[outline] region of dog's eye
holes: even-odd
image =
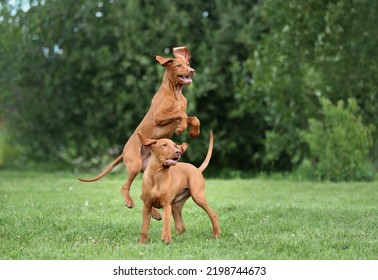
[[[181,65],[183,64],[177,64],[176,67],[178,67],[178,68],[183,66]]]
[[[165,142],[163,145],[162,143],[162,147],[167,147],[168,146]]]

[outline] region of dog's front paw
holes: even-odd
[[[185,125],[180,124],[176,129],[175,132],[178,136],[179,135],[181,134],[186,130],[187,126]]]
[[[192,125],[189,131],[189,135],[191,138],[195,138],[199,136],[200,134],[200,128],[198,127],[194,127]]]
[[[148,243],[147,242],[147,236],[145,234],[141,234],[140,236],[139,243],[144,244]]]
[[[172,240],[170,235],[162,235],[161,239],[164,243],[169,244],[170,244]]]
[[[184,129],[183,131],[180,126],[177,128],[176,127],[175,134],[179,135],[183,133]]]

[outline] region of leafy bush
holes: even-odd
[[[378,41],[369,39],[378,36],[378,28],[376,28],[376,12],[378,8],[378,1],[363,0],[359,1],[343,0],[336,1],[298,0],[282,1],[264,0],[256,8],[256,17],[251,18],[250,24],[240,30],[245,32],[246,43],[250,50],[248,59],[242,63],[240,79],[236,93],[241,98],[240,110],[251,113],[258,123],[254,127],[253,141],[261,141],[263,148],[254,151],[253,157],[261,160],[261,165],[265,170],[280,171],[289,171],[301,163],[307,148],[302,142],[300,132],[307,127],[307,120],[318,113],[317,99],[319,95],[334,100],[346,100],[351,97],[356,98],[361,109],[360,115],[366,123],[372,123],[377,126],[378,97],[377,92],[378,64],[370,58],[378,56]],[[370,158],[378,160],[378,134],[376,130],[374,137],[375,143]]]
[[[309,147],[310,157],[312,168],[312,172],[309,170],[308,161],[304,161],[302,168],[309,177],[313,176],[318,179],[323,180],[341,181],[364,180],[373,179],[373,174],[372,167],[368,162],[368,154],[373,142],[372,135],[374,129],[374,125],[364,125],[361,118],[358,114],[359,109],[355,98],[349,98],[346,107],[343,101],[339,101],[334,106],[329,99],[324,98],[320,98],[321,107],[319,119],[309,118],[309,128],[301,134]]]

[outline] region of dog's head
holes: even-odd
[[[175,144],[172,140],[164,138],[158,140],[149,138],[145,136],[140,132],[137,133],[143,145],[149,148],[151,152],[155,157],[163,166],[167,167],[176,165],[179,160],[181,159],[181,155],[184,153],[188,146],[188,144],[184,143],[180,145]]]
[[[183,85],[190,85],[192,82],[192,78],[195,73],[195,69],[191,68],[189,63],[191,58],[190,51],[185,47],[177,47],[173,49],[173,54],[176,58],[164,58],[160,56],[155,56],[155,58],[160,64],[166,68],[170,79],[174,84]]]

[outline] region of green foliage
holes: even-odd
[[[20,45],[25,49],[23,56],[14,62],[21,69],[15,69],[19,76],[17,98],[12,93],[9,107],[10,109],[8,120],[13,136],[25,146],[29,155],[35,159],[50,160],[54,159],[71,160],[80,157],[88,159],[95,154],[104,154],[110,149],[117,148],[116,144],[124,142],[136,126],[140,118],[139,112],[148,108],[154,88],[152,83],[135,82],[140,76],[156,81],[156,67],[148,67],[146,49],[136,49],[133,43],[138,42],[137,32],[130,27],[124,28],[121,19],[124,15],[122,11],[132,20],[137,21],[139,7],[114,6],[107,2],[100,6],[97,2],[67,1],[56,1],[34,6],[26,13],[19,11],[17,16],[22,32]],[[103,26],[99,31],[95,28],[99,25]],[[125,57],[125,49],[130,57]],[[108,12],[115,16],[106,16]]]
[[[245,111],[254,112],[262,124],[264,137],[259,138],[264,149],[255,152],[267,169],[278,170],[290,170],[301,162],[306,156],[307,151],[299,133],[308,126],[307,120],[317,115],[320,109],[318,97],[323,95],[333,101],[354,97],[362,110],[360,114],[365,122],[378,125],[377,118],[373,117],[378,110],[377,104],[378,88],[377,64],[370,58],[378,56],[378,42],[371,39],[378,37],[378,30],[376,26],[376,12],[378,8],[378,2],[365,0],[359,1],[342,0],[338,1],[298,0],[282,1],[266,0],[257,6],[253,26],[259,30],[259,37],[249,40],[250,53],[249,58],[244,62],[245,72],[237,92],[243,102],[241,106]],[[378,144],[376,139],[374,145]]]
[[[233,29],[236,25],[241,27],[250,19],[250,11],[241,17],[234,16],[253,9],[249,0],[236,6],[220,1],[205,3],[178,3],[170,1],[69,1],[33,2],[31,8],[25,13],[21,9],[12,17],[6,8],[1,11],[4,16],[0,26],[8,31],[9,41],[3,40],[1,47],[5,49],[14,43],[22,56],[12,55],[3,64],[11,65],[10,74],[18,79],[7,85],[5,80],[0,84],[6,91],[6,121],[14,140],[21,143],[25,148],[28,158],[46,161],[58,160],[82,167],[102,162],[118,153],[146,112],[163,75],[163,68],[154,61],[154,54],[169,56],[173,46],[187,45],[192,52],[192,64],[198,73],[192,86],[183,88],[189,102],[188,114],[196,114],[202,122],[203,137],[190,142],[191,147],[188,153],[191,161],[200,163],[207,151],[208,132],[211,128],[216,135],[218,152],[214,153],[214,163],[222,166],[224,161],[230,161],[232,169],[240,167],[240,162],[227,160],[238,150],[238,140],[248,144],[247,137],[239,135],[248,124],[243,122],[248,116],[233,113],[235,107],[232,78],[227,69],[246,58],[247,52],[241,48],[241,37],[233,43]],[[178,141],[189,141],[185,135],[174,139]],[[12,36],[12,29],[19,32]]]
[[[176,142],[188,141],[190,145],[186,159],[198,165],[206,154],[209,129],[214,130],[215,144],[211,167],[215,170],[236,170],[235,175],[275,171],[289,171],[301,164],[309,151],[300,133],[308,127],[308,119],[317,117],[320,109],[319,96],[327,97],[332,101],[354,98],[361,109],[359,113],[363,121],[377,126],[378,99],[378,63],[371,57],[378,57],[378,47],[376,21],[378,1],[358,0],[319,1],[315,0],[263,1],[230,1],[220,0],[180,2],[170,0],[154,1],[96,1],[59,0],[55,1],[32,1],[28,10],[21,5],[13,7],[6,1],[0,1],[0,103],[0,119],[5,121],[12,143],[20,144],[26,158],[45,162],[62,161],[77,167],[88,167],[102,164],[115,156],[142,119],[161,80],[164,69],[153,60],[155,54],[171,56],[171,47],[185,45],[192,51],[192,64],[197,73],[191,86],[183,88],[188,100],[188,115],[198,115],[202,126],[202,136],[194,140],[188,138],[187,134],[173,137]],[[378,130],[373,133],[371,160],[378,162]]]
[[[335,105],[325,98],[320,99],[322,105],[320,119],[309,119],[309,129],[303,132],[303,137],[309,146],[313,172],[318,179],[322,179],[336,181],[344,181],[372,179],[371,169],[368,164],[368,155],[372,145],[372,134],[374,130],[374,125],[365,126],[358,114],[358,107],[355,99],[348,99],[347,107],[342,100]]]

